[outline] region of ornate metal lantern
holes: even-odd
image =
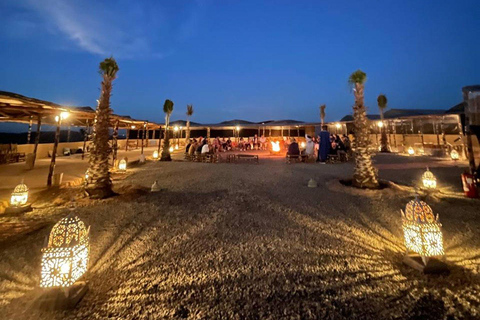
[[[415,153],[415,151],[413,147],[409,147],[407,151],[409,155],[414,155]]]
[[[158,151],[156,149],[153,153],[153,159],[158,159],[159,155]]]
[[[427,169],[422,176],[422,178],[423,186],[428,189],[436,189],[437,184],[437,180],[436,178],[431,171],[427,168]]]
[[[118,167],[118,171],[121,172],[125,172],[127,168],[127,161],[125,159],[121,159],[123,160],[120,160]]]
[[[454,160],[459,160],[459,154],[457,150],[453,149],[452,150],[450,153],[451,159]]]
[[[41,279],[40,286],[46,288],[53,288],[58,287],[67,288],[73,285],[87,270],[89,254],[89,230],[81,220],[75,216],[70,215],[55,224],[50,233],[47,247],[43,248]]]
[[[10,203],[12,207],[17,207],[26,205],[28,198],[29,189],[28,189],[27,185],[22,182],[21,184],[17,185],[11,195]]]
[[[443,236],[441,230],[441,225],[438,216],[435,216],[430,206],[417,198],[407,203],[405,208],[405,212],[401,211],[402,217],[402,224],[407,252],[410,251],[414,252],[420,255],[424,263],[427,264],[427,258],[435,256],[440,256],[444,255],[443,240]]]

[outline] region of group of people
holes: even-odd
[[[255,136],[251,138],[239,138],[238,143],[234,142],[229,138],[222,138],[218,137],[214,139],[209,143],[208,139],[203,137],[195,138],[189,140],[186,146],[185,153],[192,155],[196,153],[213,153],[230,151],[237,147],[239,151],[254,150],[254,149],[261,150],[267,150],[268,146],[267,144],[267,140],[263,135],[259,138],[255,133]]]
[[[290,143],[286,147],[287,151],[287,155],[298,155],[303,154],[316,159],[316,161],[325,164],[330,155],[330,157],[337,157],[341,161],[348,161],[348,156],[351,152],[351,144],[347,135],[330,134],[327,130],[327,126],[323,126],[321,132],[316,138],[306,135],[306,140],[305,149],[301,151],[295,138],[290,138]]]

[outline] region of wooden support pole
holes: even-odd
[[[67,131],[67,142],[70,142],[71,129],[71,125],[69,123]]]
[[[128,151],[128,146],[130,133],[130,129],[128,128],[127,127],[126,136],[125,151]]]
[[[300,129],[301,128],[297,127],[297,136],[300,137]]]
[[[143,156],[144,150],[144,145],[145,133],[146,123],[144,123],[143,127],[141,142],[141,153]]]
[[[393,136],[394,144],[395,152],[398,152],[397,148],[396,133],[396,124],[395,120],[391,123],[393,123]]]
[[[477,106],[479,99],[477,94],[480,94],[480,90],[476,91],[469,91],[466,87],[462,88],[463,96],[465,104],[465,133],[467,140],[467,159],[469,160],[470,174],[475,175],[477,169],[475,163],[471,129],[470,127],[472,123],[475,124],[479,122],[474,118],[475,112],[479,112],[478,111],[479,106]],[[470,96],[471,93],[474,96]],[[478,180],[477,183],[478,186]]]
[[[138,148],[140,135],[140,131],[141,130],[137,129],[137,133],[136,144],[136,148]]]
[[[149,137],[150,131],[147,125],[146,130],[146,147],[150,146],[149,145]]]
[[[118,119],[115,123],[113,131],[112,140],[113,152],[112,155],[112,167],[115,167],[115,162],[117,158],[118,144],[118,131],[119,121]]]
[[[32,125],[33,121],[33,116],[30,116],[28,131],[27,138],[27,144],[30,144],[31,140]]]
[[[444,125],[445,118],[446,117],[442,116],[441,127],[440,126],[441,132],[443,145],[444,153],[447,157],[449,154],[448,146],[447,144],[445,130],[445,123]]]
[[[84,156],[86,152],[86,143],[88,139],[89,133],[89,121],[87,118],[86,123],[86,124],[84,136],[84,140],[82,156],[82,161],[84,158]]]
[[[52,178],[53,176],[56,163],[56,156],[60,135],[61,122],[62,120],[60,114],[58,117],[57,126],[56,130],[54,143],[49,170],[49,172],[47,180],[47,185],[49,188],[52,184]]]
[[[37,152],[38,146],[40,139],[41,128],[42,120],[41,116],[39,113],[37,120],[37,129],[35,138],[35,142],[33,154],[33,163],[32,168],[34,167],[36,159]]]
[[[160,156],[161,142],[161,125],[159,128],[159,132],[158,143],[157,150]]]
[[[401,120],[402,136],[402,140],[403,152],[406,152],[405,148],[406,146],[406,132],[405,125],[403,120]]]
[[[283,137],[284,134],[283,129],[283,125],[281,128],[281,136]]]

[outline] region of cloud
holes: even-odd
[[[63,42],[63,47],[80,50],[99,55],[111,55],[125,59],[148,58],[160,58],[164,57],[174,50],[172,46],[190,36],[199,17],[195,10],[196,3],[192,3],[188,8],[181,8],[172,14],[155,1],[149,2],[129,0],[105,1],[99,0],[95,1],[33,0],[17,0],[14,5],[20,6],[22,10],[35,15],[47,32]],[[31,22],[24,19],[21,25],[28,31],[32,31]],[[177,15],[181,15],[183,19],[174,19]],[[176,21],[181,21],[178,26],[174,25]],[[19,28],[12,26],[12,30]],[[170,46],[165,46],[166,42]]]

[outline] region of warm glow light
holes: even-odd
[[[306,145],[305,142],[302,141],[301,144],[301,148],[305,148]]]
[[[51,230],[47,247],[42,249],[41,276],[40,286],[45,288],[48,287],[71,287],[78,279],[84,275],[87,270],[89,255],[89,230],[81,220],[75,216],[69,216],[59,221]]]
[[[135,125],[131,125],[131,129],[135,129],[137,127]]]
[[[431,171],[427,168],[426,172],[422,175],[422,179],[424,187],[428,189],[435,189],[437,185],[436,177],[435,177]]]
[[[341,128],[341,124],[338,123],[335,125],[337,129],[340,129]]]
[[[156,149],[153,153],[153,159],[158,159],[159,155],[158,151]]]
[[[17,185],[11,195],[10,204],[15,207],[20,206],[22,206],[26,204],[28,200],[28,196],[29,190],[27,186],[24,183]]]
[[[169,149],[169,152],[172,153],[173,153],[174,149],[172,145]]]
[[[240,126],[236,126],[236,131],[240,131]]]
[[[459,154],[457,150],[453,149],[450,154],[452,160],[459,160]]]
[[[438,215],[435,216],[430,206],[424,202],[417,199],[411,201],[406,205],[405,212],[401,211],[402,217],[402,225],[404,233],[405,243],[406,249],[417,253],[423,257],[439,256],[444,254],[443,241],[443,236],[441,230],[441,225],[438,220]]]
[[[118,166],[118,170],[121,172],[125,172],[127,168],[127,161],[125,159],[121,159]]]
[[[175,145],[175,150],[178,150],[179,148],[178,144]]]
[[[272,149],[273,152],[279,152],[280,150],[280,143],[278,140],[277,142],[271,141]]]
[[[378,127],[382,128],[384,125],[382,121],[378,121],[377,126],[378,124]]]
[[[60,114],[60,118],[63,120],[67,119],[69,116],[70,115],[69,112],[61,112]]]
[[[174,129],[174,131],[178,131],[179,130],[178,126],[175,126]]]
[[[408,150],[408,154],[410,155],[414,155],[415,153],[415,149],[414,151],[413,147],[409,147]]]

